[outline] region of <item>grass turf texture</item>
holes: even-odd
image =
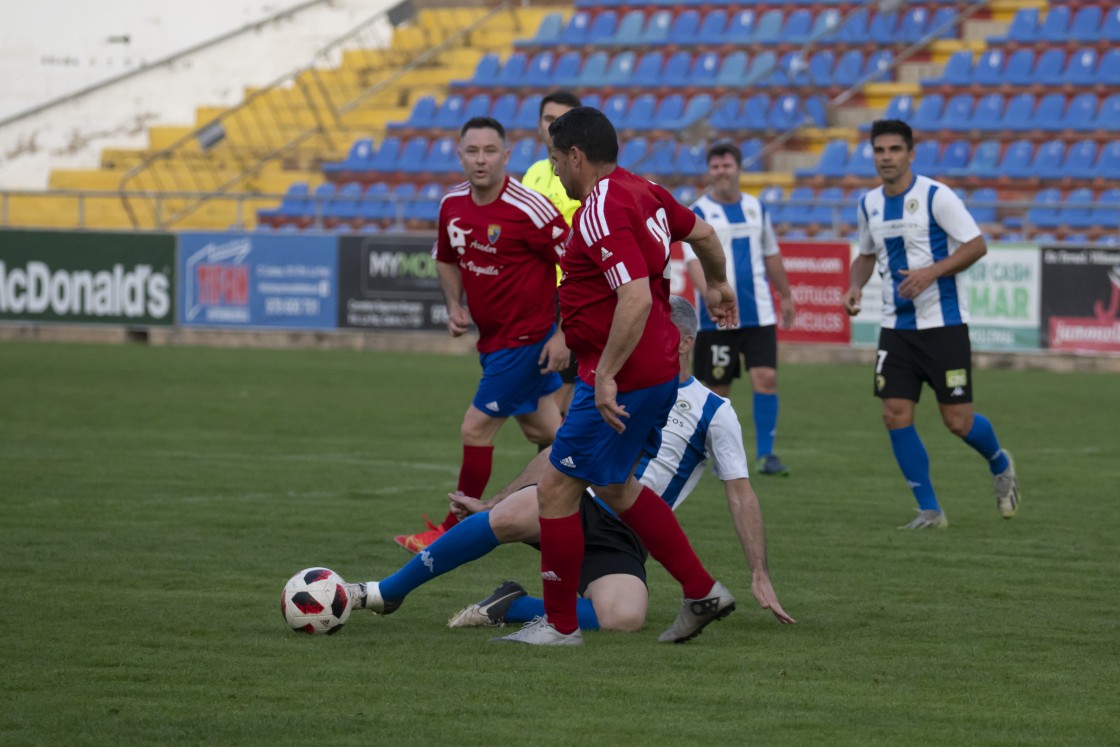
[[[934,482],[951,522],[949,531],[899,532],[914,503],[893,461],[866,366],[784,366],[778,448],[794,476],[754,479],[767,521],[771,570],[779,598],[800,624],[785,628],[756,606],[719,483],[708,476],[678,514],[706,564],[738,595],[740,610],[683,647],[656,643],[680,602],[676,586],[660,567],[652,568],[650,622],[637,634],[588,633],[583,649],[544,650],[486,644],[493,631],[450,631],[446,617],[511,577],[538,591],[537,554],[522,546],[506,548],[417,590],[390,618],[355,612],[344,631],[330,638],[294,636],[277,611],[281,584],[301,567],[324,564],[352,581],[385,576],[408,558],[390,537],[421,528],[420,511],[441,517],[459,465],[458,425],[478,374],[472,358],[335,351],[259,351],[0,343],[0,389],[4,394],[0,448],[0,536],[7,588],[2,609],[0,744],[154,743],[605,744],[755,743],[760,744],[1115,744],[1120,657],[1115,439],[1117,384],[1113,376],[994,371],[976,372],[978,404],[1016,456],[1026,501],[1014,521],[999,519],[983,461],[940,425],[931,395],[920,407],[918,426],[930,452]],[[513,476],[533,450],[509,423],[499,438],[492,487]],[[734,392],[748,445],[753,443],[749,393],[741,381]]]

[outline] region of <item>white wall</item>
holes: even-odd
[[[397,0],[330,0],[253,29],[165,66],[161,66],[0,127],[0,189],[45,189],[51,169],[97,168],[102,147],[147,148],[146,127],[154,124],[191,125],[198,105],[232,105],[241,99],[244,86],[265,84],[311,62],[316,50],[390,6]],[[299,0],[111,0],[80,3],[73,0],[39,0],[38,4],[0,0],[0,119],[167,56],[303,3]],[[109,37],[129,35],[129,44],[108,41]],[[388,29],[379,37],[389,39]]]

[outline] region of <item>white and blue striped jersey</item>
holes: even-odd
[[[702,196],[691,206],[694,213],[713,227],[723,247],[726,259],[726,271],[737,296],[741,328],[776,325],[774,305],[763,257],[779,254],[779,248],[768,210],[758,199],[751,195],[743,193],[738,203],[729,204],[720,202],[707,195]],[[713,330],[717,328],[707,314],[699,314],[700,329]],[[697,258],[691,246],[686,242],[683,246],[685,262]],[[704,309],[703,299],[697,296],[697,309]]]
[[[896,290],[905,277],[901,270],[927,267],[949,256],[961,245],[981,235],[981,231],[959,197],[947,185],[917,174],[909,189],[901,195],[887,197],[881,186],[864,195],[859,202],[858,218],[860,254],[877,256],[877,270],[882,279],[883,297],[882,327],[904,330],[925,329],[965,324],[969,321],[967,297],[956,275],[939,278],[914,299],[903,298]]]
[[[679,384],[677,399],[662,431],[661,447],[656,455],[642,454],[634,475],[641,483],[660,495],[674,511],[691,492],[701,478],[708,458],[713,460],[717,476],[723,481],[749,477],[748,467],[739,420],[729,400],[718,396],[694,378]]]

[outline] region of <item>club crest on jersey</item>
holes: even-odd
[[[877,391],[882,391],[886,384],[886,379],[882,374],[878,374],[875,378],[875,385]]]
[[[494,244],[500,236],[501,232],[501,226],[497,224],[490,224],[487,228],[487,239],[490,244]]]
[[[916,212],[919,204],[917,198],[912,198],[906,202],[905,207],[907,213],[912,214]]]

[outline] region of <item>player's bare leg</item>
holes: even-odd
[[[537,445],[540,450],[551,444],[561,423],[561,415],[553,393],[539,398],[537,409],[533,412],[517,416],[516,419],[527,440]]]
[[[621,573],[607,575],[590,582],[583,596],[592,602],[601,629],[634,632],[643,628],[648,607],[648,591],[644,583],[638,578],[630,574]]]

